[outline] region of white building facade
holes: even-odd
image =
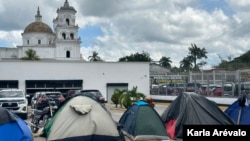
[[[0,71],[0,89],[11,88],[17,88],[25,90],[26,94],[33,95],[37,91],[60,91],[65,93],[69,90],[88,89],[99,89],[107,100],[111,103],[111,97],[113,93],[116,88],[121,89],[132,90],[133,87],[137,87],[137,91],[146,94],[144,95],[149,95],[149,64],[144,62],[138,63],[140,62],[95,62],[71,61],[60,60],[54,61],[47,61],[43,60],[37,61],[25,61],[21,60],[17,61],[6,60],[2,60],[0,63],[1,68]]]

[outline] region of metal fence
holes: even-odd
[[[192,91],[206,96],[227,97],[237,97],[241,94],[245,93],[249,93],[250,89],[250,69],[245,69],[243,70],[230,71],[222,70],[212,70],[208,71],[192,72],[179,74],[170,73],[163,75],[154,75],[150,76],[150,95],[177,95],[185,91]]]

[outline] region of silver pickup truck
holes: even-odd
[[[28,113],[28,101],[23,90],[17,89],[4,89],[0,91],[0,106],[5,108],[19,116],[25,120],[27,119]]]

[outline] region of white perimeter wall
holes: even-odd
[[[79,79],[83,79],[83,89],[99,89],[104,95],[107,99],[107,83],[128,83],[128,88],[129,90],[133,88],[133,86],[138,86],[137,91],[145,94],[149,96],[149,87],[150,83],[149,76],[149,63],[141,62],[94,62],[72,61],[45,61],[39,60],[41,61],[0,61],[0,80],[19,80],[19,89],[25,89],[25,80],[58,80]]]

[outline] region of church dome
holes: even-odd
[[[45,23],[36,21],[37,22],[34,22],[30,24],[25,28],[24,33],[35,32],[49,33],[53,33],[51,28],[46,24]]]

